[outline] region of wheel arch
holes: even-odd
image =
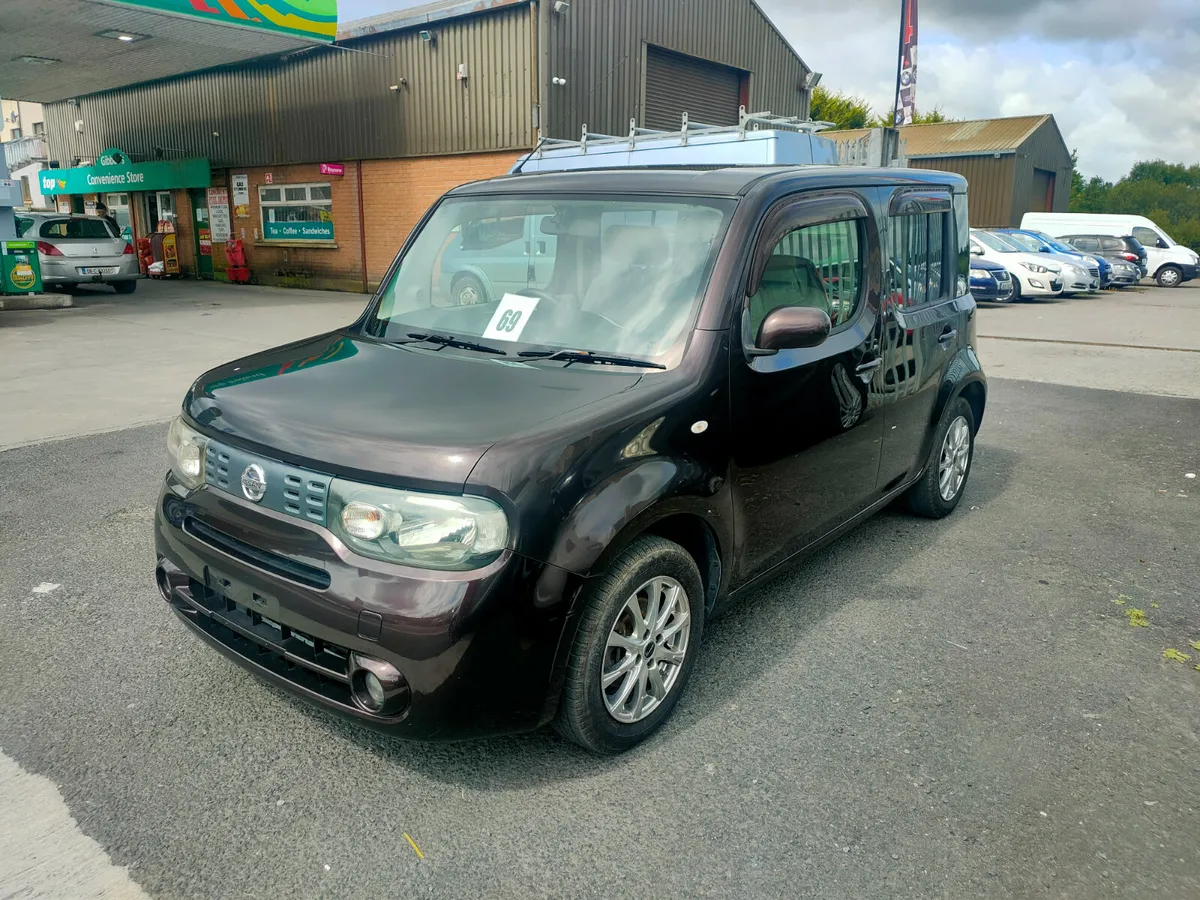
[[[450,276],[449,281],[450,290],[453,291],[456,282],[464,276],[470,276],[476,278],[483,286],[487,294],[487,299],[495,295],[495,287],[484,271],[477,266],[468,264],[469,265],[463,265],[455,269]]]

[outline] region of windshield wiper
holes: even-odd
[[[497,348],[447,335],[442,335],[431,333],[408,333],[407,337],[413,342],[424,342],[438,344],[449,347],[499,355],[507,355],[506,351]]]
[[[575,362],[608,365],[630,366],[657,369],[667,369],[665,365],[636,358],[617,355],[610,355],[585,351],[560,350],[562,351],[523,351],[517,354],[520,358],[541,359],[552,361],[566,361],[568,365]]]

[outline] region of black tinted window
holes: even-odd
[[[117,237],[111,225],[107,220],[100,218],[74,218],[49,221],[42,225],[39,235],[44,238],[58,238],[100,240],[105,240]]]
[[[947,213],[891,217],[890,223],[889,254],[893,301],[903,306],[914,306],[943,299],[951,293],[953,269],[946,264],[947,249],[953,244],[947,235],[951,216]]]

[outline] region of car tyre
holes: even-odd
[[[937,519],[947,516],[957,507],[965,490],[974,458],[976,424],[973,409],[965,398],[957,397],[947,410],[935,434],[930,456],[923,475],[906,493],[906,502],[911,512],[923,517]]]
[[[1020,302],[1024,299],[1022,293],[1020,280],[1016,275],[1012,275],[1013,287],[1013,293],[1011,298],[1011,302]]]
[[[1172,265],[1167,265],[1159,269],[1155,276],[1155,280],[1159,287],[1170,288],[1178,287],[1183,281],[1183,273],[1181,269]]]
[[[632,543],[605,572],[585,589],[580,621],[569,653],[565,684],[555,726],[561,736],[596,754],[617,754],[630,749],[651,735],[671,714],[693,669],[703,633],[705,606],[703,585],[696,562],[680,545],[660,537],[645,534]],[[647,622],[652,602],[659,610],[658,622]],[[635,604],[643,620],[640,625],[631,610]]]
[[[488,298],[486,289],[482,281],[477,277],[469,273],[464,273],[457,276],[454,280],[451,287],[451,294],[456,305],[461,306],[475,305],[487,302]]]
[[[114,282],[112,286],[117,294],[131,294],[137,289],[137,281],[124,281],[122,282]]]

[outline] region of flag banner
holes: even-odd
[[[917,69],[917,51],[918,35],[917,0],[902,0],[902,8],[897,87],[894,121],[896,126],[913,124],[915,112]]]

